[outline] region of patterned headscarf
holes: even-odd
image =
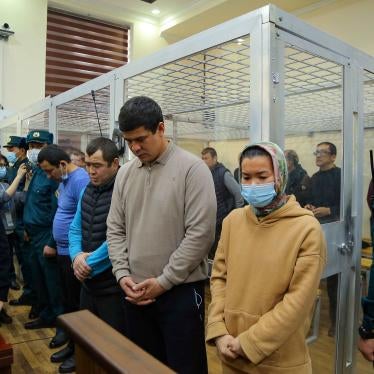
[[[280,147],[276,144],[271,142],[258,142],[249,145],[245,147],[241,154],[240,159],[240,163],[239,167],[241,173],[241,162],[243,159],[243,154],[249,149],[254,147],[258,147],[264,150],[270,155],[272,162],[274,172],[275,182],[275,190],[277,194],[269,205],[261,208],[257,208],[253,207],[255,212],[256,216],[265,216],[278,209],[282,206],[287,202],[287,197],[285,191],[287,183],[288,175],[287,164],[285,156],[283,152]]]

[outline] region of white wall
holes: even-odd
[[[0,71],[0,89],[2,93],[2,104],[6,110],[12,111],[16,111],[44,98],[45,86],[46,23],[47,11],[47,0],[0,0],[0,24],[8,23],[15,34],[9,38],[7,42],[0,41],[3,48],[3,72]]]

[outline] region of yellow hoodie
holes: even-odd
[[[310,358],[305,339],[309,329],[310,321],[309,317],[315,300],[320,279],[326,260],[326,246],[322,230],[319,223],[308,210],[302,208],[291,195],[284,206],[264,217],[258,219],[249,206],[235,210],[224,220],[222,232],[214,262],[211,280],[212,301],[208,310],[207,342],[214,343],[215,338],[227,334],[238,337],[242,348],[249,360],[240,357],[232,361],[226,361],[225,364],[245,372],[259,374],[308,374],[312,372]]]

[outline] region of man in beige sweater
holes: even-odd
[[[207,365],[204,338],[204,281],[207,277],[207,254],[214,240],[216,209],[216,201],[213,181],[209,170],[202,160],[171,143],[165,137],[165,127],[161,109],[155,101],[146,97],[135,97],[124,103],[119,116],[119,127],[136,158],[123,166],[118,173],[113,192],[111,206],[107,221],[107,237],[113,272],[125,294],[124,307],[127,334],[130,339],[178,373],[207,373]]]

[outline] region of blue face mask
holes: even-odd
[[[10,164],[12,164],[16,163],[17,159],[16,154],[13,152],[8,152],[6,156],[7,159]]]
[[[276,195],[273,182],[269,183],[263,184],[248,185],[244,184],[241,185],[241,193],[244,199],[251,205],[257,208],[265,207],[265,206],[269,205]]]
[[[7,170],[5,166],[1,166],[0,169],[0,179],[4,178],[6,176],[7,172]]]

